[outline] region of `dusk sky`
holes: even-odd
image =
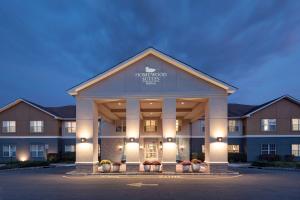
[[[242,0],[232,1],[228,0],[220,1],[164,1],[160,0],[138,1],[84,1],[74,0],[68,1],[18,0],[0,0],[0,67],[1,71],[0,86],[0,107],[18,98],[24,98],[45,106],[52,106],[70,104],[74,104],[74,98],[68,95],[66,90],[75,85],[113,66],[119,62],[134,55],[147,47],[152,46],[188,64],[239,88],[237,92],[229,97],[229,101],[250,104],[258,104],[285,94],[289,94],[300,99],[300,1],[294,0],[274,0],[266,1]]]

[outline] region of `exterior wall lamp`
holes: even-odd
[[[87,139],[85,138],[80,138],[80,142],[83,143],[87,142]]]
[[[223,137],[217,137],[217,142],[222,142],[223,141]]]
[[[167,137],[165,140],[165,142],[175,142],[175,139],[171,137]]]
[[[185,147],[183,146],[185,145],[180,145],[181,152],[182,151],[183,151]]]
[[[127,142],[131,143],[138,142],[138,139],[133,137],[131,137],[127,139]]]
[[[118,148],[120,151],[124,148],[123,147],[122,145],[119,145]]]

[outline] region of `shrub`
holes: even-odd
[[[300,169],[300,163],[297,163],[296,166],[297,169]]]
[[[145,161],[144,160],[143,165],[151,165],[153,163],[149,161]]]
[[[192,152],[191,157],[192,160],[195,159],[201,160],[203,163],[205,159],[205,153],[202,153]]]
[[[160,165],[162,164],[158,161],[154,161],[153,160],[152,165]]]
[[[284,161],[291,162],[295,160],[295,156],[293,155],[285,155],[284,157]]]
[[[45,166],[49,166],[49,162],[47,161],[25,161],[23,162],[19,162],[18,165],[20,168],[31,167]]]
[[[228,153],[228,160],[230,163],[235,162],[247,162],[247,158],[246,154],[242,153]]]
[[[47,156],[47,161],[51,163],[56,163],[60,161],[61,159],[58,153],[48,153]]]
[[[62,153],[61,160],[63,162],[75,162],[75,152],[65,152],[67,153]]]
[[[263,161],[280,161],[281,157],[278,155],[260,155],[258,158],[258,160]]]
[[[265,161],[254,161],[253,163],[252,161],[252,166],[263,167],[272,167],[275,165],[271,162]]]
[[[198,155],[200,155],[196,152],[192,152],[191,155],[191,159],[193,160],[194,159],[198,159]]]
[[[122,164],[119,162],[113,162],[113,165],[116,166],[120,166]]]
[[[100,163],[100,165],[108,164],[111,165],[113,163],[109,160],[102,160]]]
[[[188,161],[183,161],[182,160],[181,165],[191,165],[191,162],[187,160]]]
[[[196,164],[201,164],[202,162],[202,161],[197,159],[193,159],[192,158],[191,163]]]

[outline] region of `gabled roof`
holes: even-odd
[[[205,73],[182,62],[155,49],[151,47],[152,48],[148,48],[134,56],[101,73],[75,86],[68,90],[69,95],[77,95],[78,92],[104,79],[125,68],[136,62],[141,59],[151,54],[187,72],[195,76],[204,80],[220,87],[224,89],[230,94],[235,92],[237,88],[216,78]]]
[[[16,105],[21,102],[23,102],[45,113],[55,118],[56,119],[75,119],[76,117],[76,107],[75,105],[56,107],[45,107],[27,100],[23,99],[18,99],[13,102],[1,108],[0,109],[0,113]]]
[[[257,107],[257,105],[247,105],[243,104],[229,103],[228,106],[228,117],[231,118],[240,118],[245,115],[250,111]]]
[[[245,113],[243,117],[249,117],[253,114],[269,106],[270,106],[275,103],[283,99],[287,99],[299,105],[300,105],[300,101],[297,99],[289,95],[284,95],[282,96],[277,98],[262,104],[255,107],[250,110],[246,113]]]

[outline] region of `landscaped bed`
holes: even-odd
[[[270,167],[287,168],[295,168],[300,169],[300,162],[292,161],[254,161],[252,164],[252,166],[261,167]]]
[[[50,164],[49,162],[45,161],[12,161],[14,162],[5,163],[5,165],[1,166],[0,165],[0,170],[9,169],[19,168],[36,167],[42,167],[49,166]]]

